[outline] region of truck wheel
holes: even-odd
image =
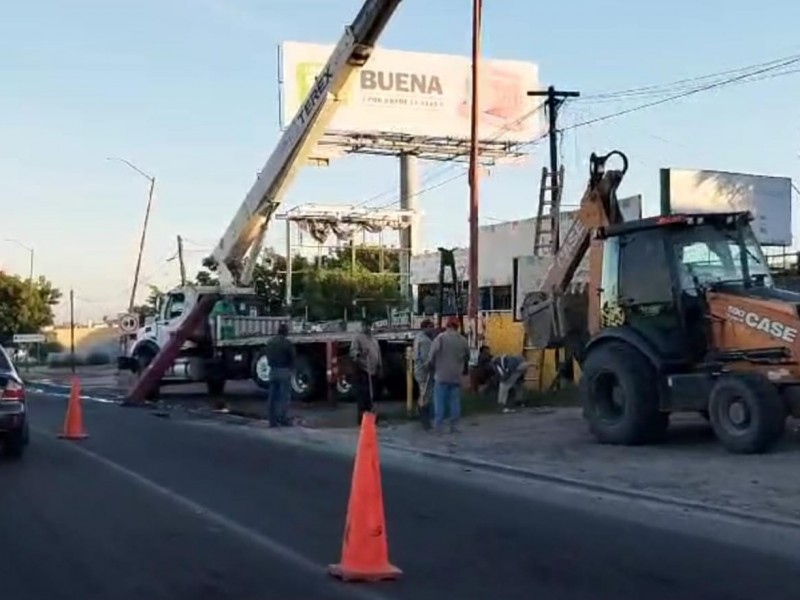
[[[271,368],[266,353],[266,349],[262,349],[257,352],[253,360],[251,370],[251,375],[252,379],[256,385],[263,389],[268,390],[270,385],[270,376]]]
[[[765,452],[781,437],[785,427],[786,411],[777,388],[762,376],[755,373],[733,373],[720,377],[710,393],[709,410],[710,420],[716,436],[729,452],[740,454],[749,454]]]
[[[354,378],[353,374],[355,367],[351,359],[346,355],[340,355],[337,360],[338,366],[338,371],[335,386],[336,402],[351,402],[355,400]]]
[[[656,374],[647,359],[633,347],[621,341],[610,341],[590,350],[583,366],[580,383],[580,391],[584,409],[584,416],[589,422],[590,431],[601,443],[631,445],[641,444],[660,440],[665,435],[670,417],[659,410]]]
[[[324,369],[321,371],[308,356],[303,355],[299,355],[296,360],[295,369],[291,382],[293,397],[296,401],[310,403],[324,386],[320,385],[321,381],[324,381],[324,377],[320,377],[321,373],[324,374]]]

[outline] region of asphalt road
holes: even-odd
[[[0,462],[0,588],[3,596],[17,600],[72,599],[156,600],[386,598],[423,600],[472,599],[616,600],[797,599],[800,571],[797,533],[774,534],[733,524],[567,493],[557,501],[548,489],[427,462],[384,457],[383,479],[391,560],[405,571],[402,580],[374,585],[345,585],[327,578],[325,565],[338,559],[352,463],[346,455],[275,441],[269,433],[179,416],[164,420],[142,410],[88,402],[84,408],[90,439],[77,443],[56,439],[64,408],[64,399],[35,395],[31,400],[34,426],[32,447],[22,462]]]

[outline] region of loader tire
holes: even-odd
[[[784,431],[786,418],[786,410],[777,388],[764,377],[756,373],[732,373],[721,376],[712,389],[709,400],[709,416],[715,435],[729,452],[737,454],[753,454],[765,452],[780,439]]]
[[[621,341],[609,341],[589,350],[581,372],[580,390],[584,411],[590,430],[597,440],[606,444],[636,445],[660,441],[665,436],[669,421],[669,414],[659,411],[659,397],[656,372],[646,358],[635,348]]]

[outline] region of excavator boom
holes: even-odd
[[[589,181],[581,201],[580,207],[557,252],[549,265],[540,289],[526,295],[523,301],[522,313],[526,334],[530,343],[535,347],[544,348],[560,345],[568,333],[570,318],[565,314],[573,309],[569,298],[565,295],[581,262],[589,249],[593,231],[622,220],[617,200],[616,191],[628,169],[628,158],[618,150],[603,156],[591,155]],[[622,168],[618,170],[606,170],[606,161],[615,156],[622,160]],[[599,279],[598,269],[591,269],[591,277]],[[579,305],[583,301],[577,298]]]

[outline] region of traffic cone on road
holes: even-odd
[[[80,385],[78,377],[74,376],[71,382],[70,394],[62,432],[59,435],[60,438],[74,440],[84,439],[89,437],[85,431],[83,425],[82,410],[80,399]]]
[[[374,581],[395,579],[402,575],[402,571],[389,563],[378,449],[378,445],[374,413],[367,412],[363,416],[356,455],[345,527],[341,563],[329,566],[329,574],[345,581]]]

